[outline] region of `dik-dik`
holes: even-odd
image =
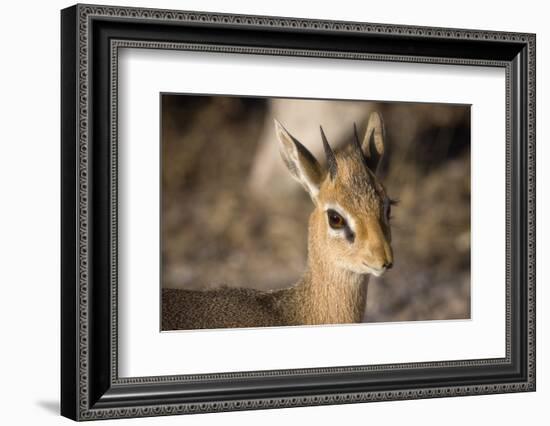
[[[202,290],[163,289],[162,330],[333,324],[361,322],[364,316],[369,275],[379,276],[392,267],[393,257],[391,242],[390,220],[392,201],[375,174],[384,152],[384,129],[380,115],[375,112],[370,115],[364,138],[361,143],[355,128],[353,141],[337,152],[333,152],[322,129],[321,137],[326,157],[326,167],[322,167],[312,154],[275,119],[275,129],[282,158],[291,174],[309,194],[315,206],[309,220],[308,253],[307,267],[301,278],[292,286],[280,290],[266,291],[244,288],[222,288]]]

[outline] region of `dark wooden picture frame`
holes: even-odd
[[[148,416],[360,402],[484,394],[535,390],[535,35],[485,31],[297,19],[83,5],[76,5],[61,12],[62,89],[61,148],[62,169],[61,414],[75,420]],[[503,358],[420,363],[353,366],[193,375],[123,378],[118,377],[117,278],[117,54],[120,47],[171,49],[364,60],[504,67],[506,76],[506,354]]]

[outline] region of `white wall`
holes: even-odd
[[[0,350],[0,392],[2,424],[56,424],[69,422],[57,415],[59,388],[59,55],[59,9],[71,5],[66,0],[3,3],[1,32],[0,97],[2,117],[0,128],[0,217],[0,289],[0,315],[2,327]],[[103,4],[121,4],[137,6],[391,23],[533,32],[537,33],[538,161],[538,310],[538,391],[534,393],[307,408],[120,421],[135,424],[178,424],[203,425],[217,423],[247,425],[310,422],[314,424],[345,424],[349,422],[383,424],[461,425],[482,422],[504,425],[522,424],[526,420],[547,417],[550,398],[550,376],[548,343],[550,339],[549,293],[547,286],[549,279],[550,235],[548,223],[542,219],[550,216],[550,198],[545,186],[550,185],[550,168],[544,163],[550,158],[548,117],[550,113],[548,82],[550,71],[550,34],[543,2],[534,0],[485,2],[465,0],[454,2],[428,1],[313,1],[279,0],[275,1],[215,0],[107,1]]]

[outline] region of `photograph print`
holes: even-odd
[[[253,97],[160,93],[161,133],[161,331],[210,329],[331,325],[402,321],[461,320],[470,319],[470,105],[457,104]]]

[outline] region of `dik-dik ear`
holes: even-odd
[[[381,115],[376,112],[372,112],[369,118],[364,138],[362,144],[361,144],[367,165],[374,174],[375,174],[384,153],[384,148],[385,130]]]
[[[302,184],[315,203],[318,195],[322,179],[322,171],[318,162],[312,154],[296,139],[275,119],[274,121],[277,138],[279,142],[279,150],[285,164],[293,177]]]

